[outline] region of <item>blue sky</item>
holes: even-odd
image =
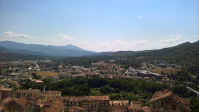
[[[194,42],[199,40],[199,0],[126,0],[60,0],[56,1],[46,0],[0,0],[0,41],[9,40],[29,44],[58,45],[66,45],[70,44],[75,45],[84,49],[98,52],[105,51],[132,50],[134,51],[152,49],[158,49],[173,46],[187,41]]]

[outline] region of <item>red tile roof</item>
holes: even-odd
[[[42,94],[61,94],[61,92],[59,91],[43,91]]]
[[[63,103],[60,101],[55,101],[54,103],[53,101],[49,108],[48,107],[41,110],[41,112],[61,112],[62,109],[64,109],[64,103]]]
[[[115,112],[124,112],[124,110],[114,110],[116,111],[112,111]]]
[[[28,92],[35,93],[42,90],[38,89],[33,89],[27,90],[23,90],[19,89],[21,90],[17,90],[14,92]]]
[[[145,106],[141,108],[144,110],[142,111],[146,112],[150,112],[150,108],[151,107]]]
[[[86,109],[74,106],[71,107],[67,110],[70,112],[82,112],[82,110],[86,110]]]
[[[176,95],[169,90],[167,89],[166,89],[162,91],[157,91],[152,97],[150,101],[151,102],[158,100],[163,98],[170,97],[177,102],[181,104],[179,105],[183,105],[181,106],[183,107],[189,111],[191,111],[189,107],[187,106],[187,102],[184,102],[182,98],[181,98],[177,95]]]
[[[21,105],[24,106],[25,106],[27,101],[25,97],[20,97],[22,98],[15,99],[15,103],[16,102]]]

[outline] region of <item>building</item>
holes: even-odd
[[[131,107],[142,107],[142,105],[141,101],[131,101],[130,104]]]
[[[43,84],[43,81],[34,79],[32,79],[31,82],[33,85],[42,84]]]
[[[188,100],[184,100],[167,89],[164,90],[160,91],[157,91],[153,96],[150,101],[150,111],[153,112],[164,112],[162,111],[171,112],[191,112],[189,105],[190,107],[190,101]]]
[[[4,108],[5,109],[4,105],[9,102],[9,101],[13,98],[9,97],[7,98],[2,101],[0,101],[0,112],[4,112]]]
[[[44,90],[46,91],[42,91],[42,95],[49,97],[54,96],[62,97],[61,96],[61,92],[59,91],[48,91]]]
[[[123,110],[123,112],[128,112],[129,101],[127,100],[122,101],[118,100],[116,101],[110,101],[110,107],[109,112],[112,112],[118,110]]]
[[[109,104],[110,100],[109,96],[63,96],[65,97],[61,97],[61,101],[62,100],[64,104],[65,103],[64,107],[66,111],[67,110],[72,106],[75,106],[80,107],[80,106],[85,109],[89,111],[96,112],[109,112]]]
[[[138,70],[137,73],[138,76],[141,77],[151,77],[149,78],[154,77],[156,77],[156,79],[160,79],[164,78],[164,75],[156,73],[153,73],[149,71],[143,70]]]
[[[15,99],[15,98],[10,101],[10,102],[5,104],[4,107],[5,107],[4,112],[30,112],[31,111],[32,103],[25,98],[26,97],[20,97],[22,98]]]
[[[73,106],[69,108],[68,111],[69,112],[88,112],[88,110],[86,110],[86,109],[74,106]]]
[[[15,98],[19,98],[29,95],[31,96],[36,95],[41,95],[41,90],[37,89],[31,89],[27,90],[18,90],[14,91],[14,96]]]
[[[39,112],[64,112],[64,103],[61,103],[63,102],[56,100],[58,101],[50,102],[46,103],[45,107]]]
[[[14,97],[14,90],[11,88],[0,88],[0,100],[3,100],[9,97],[12,97],[10,98]]]
[[[166,62],[163,60],[155,60],[155,65],[157,66],[159,64],[164,64]]]
[[[72,72],[59,72],[58,75],[58,77],[70,78],[72,76]]]

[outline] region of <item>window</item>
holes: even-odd
[[[161,107],[163,107],[163,102],[161,102]]]
[[[176,110],[176,105],[172,105],[171,103],[171,108],[172,110]]]
[[[176,105],[173,105],[173,110],[176,110]]]

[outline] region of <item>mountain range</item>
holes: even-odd
[[[76,46],[71,45],[63,46],[58,46],[46,45],[30,44],[25,44],[16,42],[8,41],[4,41],[0,42],[0,52],[11,53],[28,54],[34,55],[51,56],[55,56],[72,57],[77,57],[81,56],[90,55],[96,54],[96,52],[90,51],[85,50],[80,48]]]
[[[87,56],[91,56],[108,55],[120,55],[132,53],[135,51],[127,51],[109,52],[99,52],[101,53],[85,50],[83,49],[73,45],[59,46],[48,45],[30,44],[26,44],[10,41],[3,41],[1,42],[0,43],[0,52],[9,53],[27,54],[32,55],[50,56],[54,56],[69,57],[74,57]]]
[[[179,50],[182,51],[182,48],[186,50],[191,46],[192,46],[199,43],[197,42],[191,43],[189,42],[183,43],[179,45],[173,47],[160,49],[160,50],[134,51],[126,51],[108,52],[96,52],[85,50],[76,46],[72,45],[60,46],[47,45],[31,44],[26,44],[10,41],[4,41],[0,42],[0,53],[10,53],[21,54],[34,55],[47,56],[51,56],[68,57],[72,57],[91,56],[95,56],[106,55],[115,56],[128,55],[151,52],[151,53],[156,52],[155,54],[157,54],[159,52],[163,52],[165,53],[160,53],[164,56],[169,57],[164,54],[169,50],[171,54],[172,52],[170,51],[180,52],[177,49],[181,49]]]

